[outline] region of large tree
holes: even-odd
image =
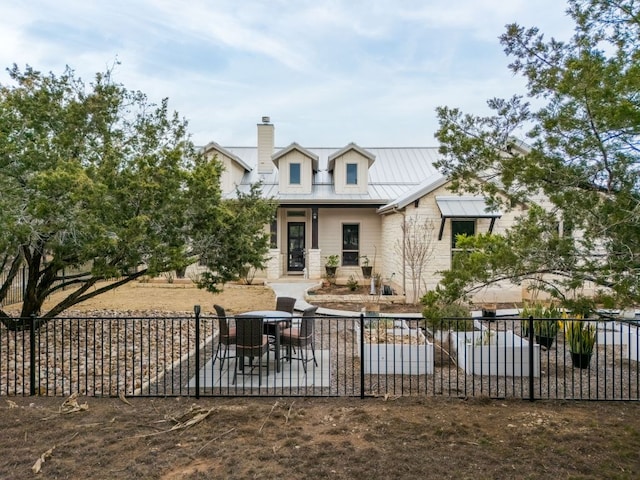
[[[113,81],[111,72],[99,73],[88,87],[70,68],[60,75],[43,74],[27,66],[23,71],[15,66],[9,70],[11,83],[0,86],[0,270],[5,276],[0,288],[0,303],[6,298],[17,276],[26,271],[26,285],[20,318],[36,314],[45,321],[78,303],[142,276],[181,267],[205,253],[211,258],[212,252],[193,240],[209,236],[214,249],[221,228],[238,202],[221,200],[219,180],[220,166],[216,159],[207,159],[198,154],[189,139],[185,121],[169,111],[166,98],[158,105],[150,103],[142,92],[132,91]],[[224,272],[221,278],[228,279],[237,274],[242,266],[236,257],[218,256],[207,266]],[[64,289],[68,294],[47,312],[40,312],[47,296]],[[270,211],[263,208],[260,214],[244,220],[260,227],[271,220]],[[27,324],[0,310],[0,318],[8,327],[19,328]],[[253,236],[240,232],[233,241],[252,247]],[[251,197],[248,202],[262,202],[258,197]]]
[[[636,0],[569,0],[567,13],[575,22],[574,36],[568,41],[546,40],[536,27],[527,29],[515,24],[509,25],[500,40],[511,60],[510,69],[527,80],[527,96],[489,100],[494,115],[483,117],[466,114],[455,108],[441,107],[437,109],[440,125],[437,135],[444,158],[439,164],[442,172],[451,176],[455,189],[482,193],[494,203],[508,209],[520,201],[530,205],[542,199],[547,202],[545,211],[534,208],[502,238],[480,237],[464,241],[470,253],[457,259],[454,267],[462,277],[449,272],[444,281],[460,295],[496,280],[552,280],[551,290],[559,294],[567,288],[577,289],[588,281],[614,293],[620,302],[640,300],[640,39],[640,6]],[[526,130],[526,145],[513,138],[520,135]]]

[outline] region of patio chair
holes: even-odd
[[[247,367],[244,362],[245,358],[249,358],[249,367],[252,373],[256,365],[254,365],[254,359],[258,358],[258,365],[259,387],[261,384],[263,363],[262,358],[265,353],[267,354],[266,367],[268,377],[269,373],[269,339],[267,335],[263,333],[264,323],[264,319],[261,317],[239,315],[235,317],[236,321],[236,353],[237,361],[232,384],[235,384],[239,368],[244,376]]]
[[[222,370],[224,363],[224,359],[233,358],[229,356],[229,346],[236,344],[236,327],[229,327],[229,319],[228,319],[224,308],[220,305],[214,304],[214,308],[218,318],[219,331],[218,344],[212,363],[214,366],[216,359],[220,358],[220,369]],[[222,352],[222,348],[224,345],[224,352]],[[222,356],[221,353],[225,353]]]
[[[284,311],[290,313],[294,313],[294,309],[296,302],[296,298],[290,297],[281,297],[276,297],[276,311]]]
[[[317,368],[318,365],[315,354],[315,346],[314,335],[315,317],[318,306],[313,306],[304,310],[299,326],[285,329],[281,331],[280,340],[280,346],[286,347],[287,353],[284,358],[289,361],[294,360],[298,360],[302,362],[303,367],[305,374],[307,371],[306,363],[312,360]],[[296,347],[299,351],[299,356],[293,358],[292,354],[296,351]],[[308,350],[309,346],[313,355],[309,358]]]
[[[276,298],[276,305],[275,310],[287,312],[293,314],[296,302],[296,298],[283,296]],[[278,324],[281,329],[287,328],[291,326],[291,320],[284,320]]]

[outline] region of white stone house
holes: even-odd
[[[344,282],[352,275],[364,283],[361,270],[362,257],[366,255],[374,269],[395,292],[410,301],[437,284],[439,277],[436,272],[448,268],[456,248],[452,241],[457,233],[501,232],[511,224],[519,211],[504,213],[488,210],[482,197],[458,196],[447,190],[448,180],[432,166],[439,156],[438,147],[363,147],[354,143],[334,148],[309,148],[296,143],[280,148],[275,148],[275,130],[267,116],[257,127],[257,147],[225,147],[213,142],[204,147],[204,154],[217,157],[225,166],[221,181],[224,196],[233,197],[236,187],[246,191],[251,184],[261,181],[263,196],[278,201],[277,219],[268,228],[271,235],[271,247],[267,269],[256,276],[270,280],[304,275],[310,279],[321,279],[325,272],[324,265],[328,255],[339,254],[338,281]],[[403,226],[409,219],[416,219],[420,224],[429,219],[433,228],[431,238],[433,253],[418,285],[414,285],[407,258],[403,253]],[[486,290],[477,300],[488,302],[521,300],[521,289],[512,285]]]

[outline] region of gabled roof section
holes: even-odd
[[[261,181],[263,197],[277,199],[280,203],[320,205],[324,204],[339,205],[347,203],[357,205],[369,205],[379,208],[389,204],[395,205],[399,202],[407,204],[413,201],[412,195],[420,195],[419,189],[445,177],[432,165],[440,158],[437,147],[367,147],[366,150],[374,155],[376,160],[368,172],[368,193],[352,194],[337,194],[333,186],[333,174],[327,170],[330,157],[344,148],[326,147],[311,147],[300,150],[306,150],[318,158],[319,169],[313,174],[312,193],[306,194],[283,193],[279,191],[279,169],[274,169],[270,174],[260,174],[257,170],[258,157],[256,147],[239,147],[227,146],[226,149],[242,159],[248,164],[253,166],[252,170],[245,174],[239,186],[241,191],[249,191],[251,184]],[[296,145],[294,144],[286,148],[276,147],[276,156],[280,157]]]
[[[227,149],[221,146],[215,142],[211,142],[202,148],[205,154],[213,150],[226,156],[235,162],[240,166],[247,172],[251,172],[252,168],[239,157]]]
[[[331,172],[334,170],[335,160],[349,151],[354,150],[364,157],[368,159],[368,167],[370,168],[375,161],[375,155],[368,151],[360,147],[351,141],[348,145],[329,156],[328,159],[327,171]]]
[[[318,171],[319,167],[319,157],[315,154],[301,146],[298,143],[294,142],[293,143],[277,152],[272,155],[272,160],[278,169],[279,160],[286,155],[294,150],[298,151],[312,160],[312,165],[313,171]]]
[[[395,210],[401,209],[421,198],[447,183],[447,178],[438,173],[428,178],[415,188],[408,191],[403,195],[399,197],[394,201],[385,205],[378,209],[378,214],[389,213]]]

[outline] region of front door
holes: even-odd
[[[289,222],[287,226],[288,258],[287,271],[302,271],[305,266],[305,260],[304,256],[305,246],[305,222]]]

